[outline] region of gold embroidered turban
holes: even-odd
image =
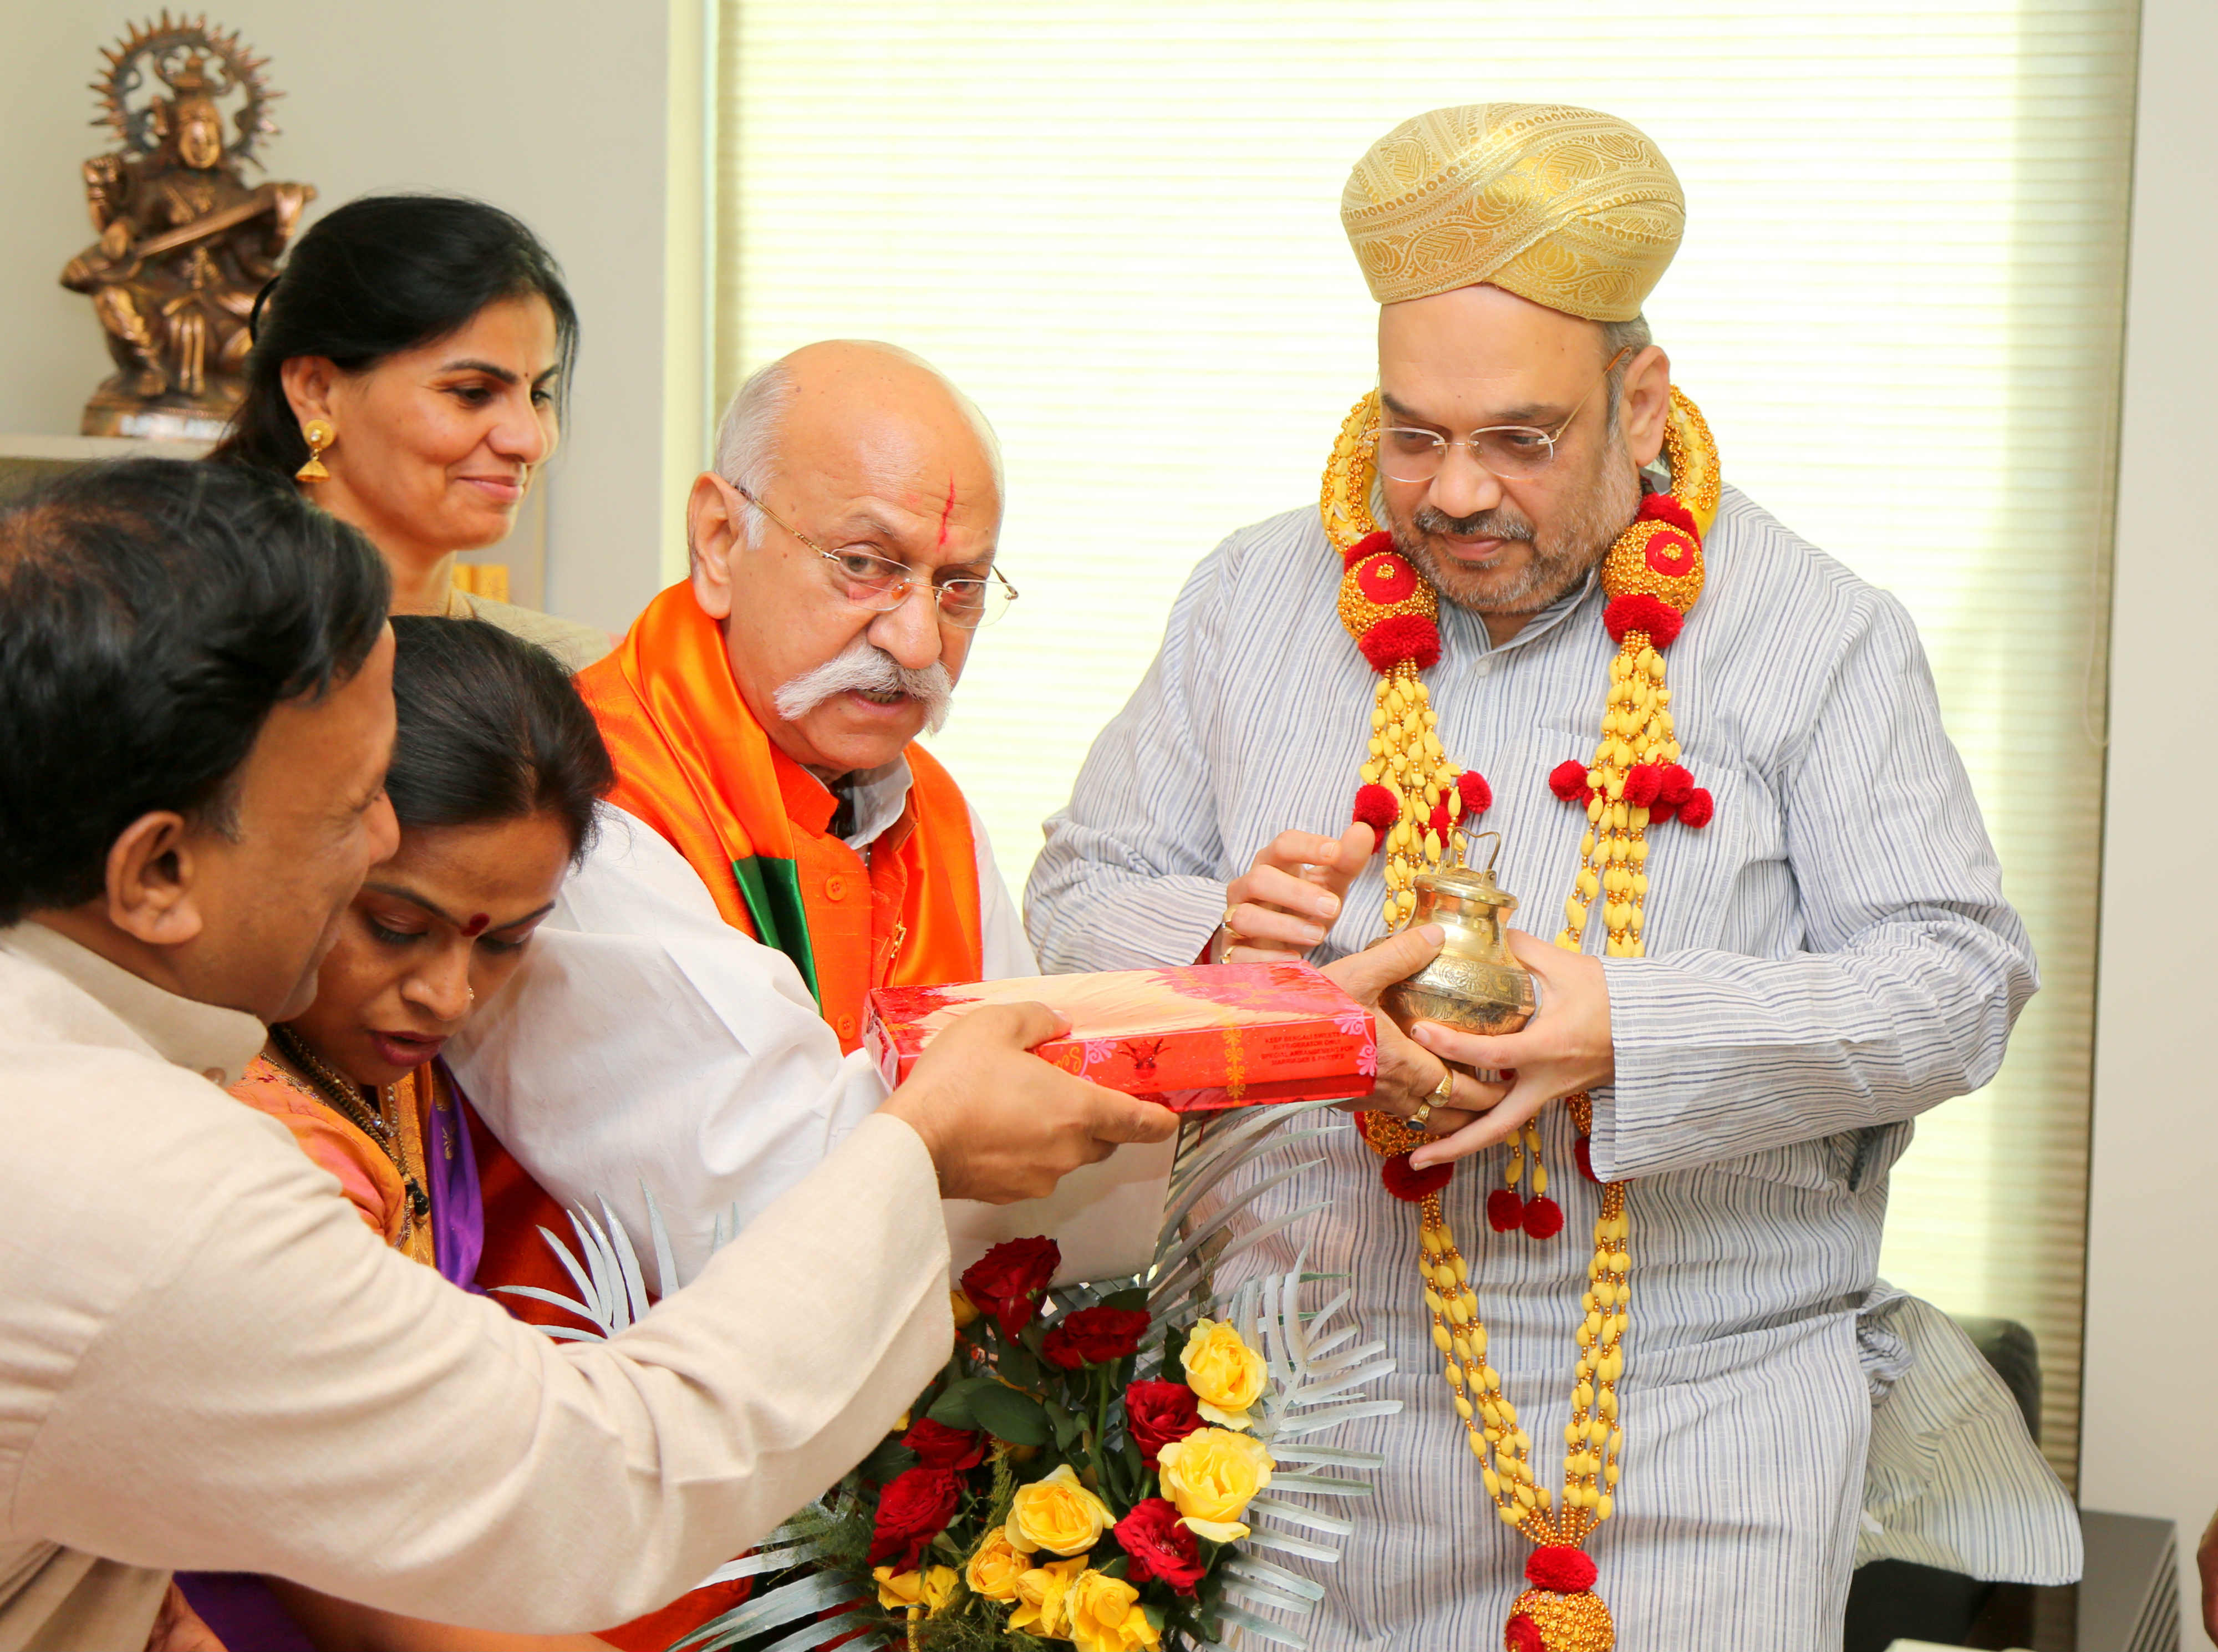
[[[1598,321],[1631,320],[1669,265],[1684,232],[1684,198],[1677,179],[1660,151],[1638,128],[1612,115],[1564,105],[1489,103],[1440,109],[1407,120],[1374,144],[1355,166],[1342,196],[1341,219],[1374,299],[1388,304],[1484,282],[1561,312]]]

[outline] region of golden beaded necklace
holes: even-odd
[[[1624,1444],[1616,1385],[1624,1370],[1630,1264],[1625,1182],[1604,1184],[1584,1289],[1560,1504],[1533,1475],[1531,1440],[1487,1358],[1487,1333],[1440,1199],[1453,1167],[1414,1171],[1407,1155],[1430,1138],[1387,1115],[1366,1112],[1357,1120],[1391,1194],[1419,1208],[1420,1273],[1445,1380],[1499,1517],[1537,1546],[1504,1635],[1508,1652],[1609,1652],[1615,1637],[1583,1543],[1612,1514]],[[1702,589],[1701,539],[1717,512],[1720,489],[1714,444],[1698,408],[1673,388],[1664,437],[1672,489],[1650,496],[1602,562],[1606,626],[1619,643],[1599,738],[1589,761],[1567,761],[1549,776],[1556,797],[1584,804],[1587,827],[1558,946],[1579,952],[1597,904],[1607,928],[1607,956],[1642,957],[1649,828],[1672,818],[1698,829],[1711,818],[1712,800],[1680,764],[1663,657]],[[1464,823],[1492,803],[1485,780],[1447,759],[1420,674],[1439,660],[1438,595],[1375,522],[1370,506],[1379,402],[1375,390],[1350,410],[1323,475],[1320,515],[1346,566],[1338,606],[1343,623],[1380,679],[1354,815],[1379,831],[1388,890],[1382,915],[1391,929],[1411,915],[1416,873],[1465,848]],[[1536,1125],[1513,1137],[1506,1183],[1489,1201],[1490,1226],[1545,1239],[1561,1227],[1561,1211],[1548,1197]],[[1578,1133],[1579,1167],[1590,1177],[1591,1099],[1583,1093],[1565,1098]],[[1530,1156],[1532,1199],[1517,1192]]]

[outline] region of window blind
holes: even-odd
[[[1912,609],[2046,979],[1993,1085],[1929,1115],[1895,1177],[1885,1270],[1952,1311],[2017,1318],[2039,1337],[2044,1371],[2043,1445],[2069,1482],[2076,1452],[2104,604],[2135,8],[2128,1],[1713,0],[1703,6],[1437,0],[722,0],[718,189],[720,390],[795,345],[832,335],[885,338],[923,352],[980,401],[1004,438],[1010,484],[1002,563],[1024,598],[976,646],[950,725],[933,742],[984,815],[1013,886],[1020,885],[1090,741],[1145,669],[1173,595],[1195,561],[1233,528],[1313,499],[1338,419],[1373,380],[1373,312],[1336,222],[1338,192],[1354,158],[1391,124],[1433,106],[1496,98],[1594,104],[1636,121],[1670,157],[1690,199],[1687,242],[1647,313],[1717,434],[1727,479]]]

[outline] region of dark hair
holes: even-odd
[[[566,394],[577,346],[579,320],[557,263],[530,228],[511,214],[481,202],[456,196],[392,194],[362,196],[331,211],[300,236],[281,273],[257,301],[245,396],[214,456],[240,461],[290,477],[309,456],[280,376],[285,361],[303,357],[325,357],[347,373],[366,370],[387,357],[448,336],[495,301],[534,294],[544,299],[554,314],[558,345],[557,399]]]
[[[233,800],[232,783],[273,707],[350,678],[381,636],[391,587],[384,564],[361,533],[306,503],[291,488],[246,469],[165,459],[132,459],[81,467],[0,509],[0,925],[14,924],[29,910],[76,906],[102,892],[108,850],[126,826],[148,812],[171,809],[195,821],[224,822]]]
[[[613,767],[596,724],[562,665],[543,649],[481,620],[395,615],[394,689],[399,726],[386,789],[402,829],[493,823],[551,810],[563,821],[574,861],[590,842],[596,800],[614,784]]]

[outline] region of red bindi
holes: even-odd
[[[489,914],[479,913],[472,916],[463,927],[462,932],[466,937],[475,937],[484,931],[489,922]]]

